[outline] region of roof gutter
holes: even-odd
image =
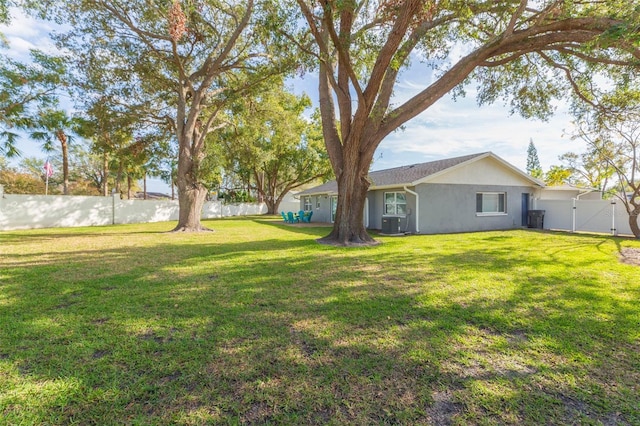
[[[411,190],[405,185],[404,188],[405,191],[415,196],[416,200],[415,212],[416,234],[420,234],[419,227],[419,195],[418,193]]]
[[[594,191],[596,190],[590,189],[580,193],[576,196],[576,200],[577,199],[579,200],[581,196],[586,195],[592,192],[596,192]]]

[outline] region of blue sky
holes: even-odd
[[[559,164],[558,156],[569,151],[580,152],[584,151],[584,144],[569,137],[573,128],[566,106],[559,102],[554,116],[547,122],[536,120],[526,120],[516,115],[510,115],[508,107],[498,103],[480,107],[476,104],[473,87],[467,87],[467,97],[454,100],[447,95],[427,110],[406,124],[403,130],[399,130],[387,137],[379,146],[372,169],[376,170],[487,151],[493,152],[522,170],[526,167],[527,148],[530,138],[534,141],[542,167],[546,171],[550,166]],[[10,43],[9,54],[17,59],[27,60],[29,48],[36,48],[46,51],[56,51],[47,35],[56,28],[52,25],[14,14],[11,24],[0,28]],[[425,72],[416,66],[401,75],[396,89],[395,98],[396,103],[405,100],[431,83],[432,72]],[[317,79],[311,74],[289,82],[295,93],[307,93],[317,106]],[[40,149],[38,143],[23,138],[18,145],[24,156],[47,157]],[[168,192],[168,186],[157,178],[149,181],[149,191]]]

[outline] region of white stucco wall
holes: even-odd
[[[166,200],[120,200],[119,196],[109,197],[85,196],[57,196],[4,194],[0,185],[0,230],[14,230],[39,228],[93,226],[116,224],[142,223],[177,220],[179,211],[178,201]],[[222,217],[265,214],[267,210],[265,203],[245,203],[225,205],[218,201],[204,203],[201,218],[206,219]]]
[[[449,184],[484,185],[519,186],[531,186],[532,182],[523,176],[520,176],[501,162],[491,157],[486,157],[469,164],[464,164],[459,167],[454,167],[444,173],[428,179],[428,183]]]
[[[69,197],[36,195],[18,195],[4,194],[0,200],[0,230],[8,230],[55,227],[68,227],[106,225],[111,224],[113,220],[113,199],[109,197],[100,197],[78,196]]]

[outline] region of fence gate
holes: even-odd
[[[610,200],[536,200],[536,208],[545,210],[545,216],[544,225],[545,229],[554,229],[575,232],[589,232],[616,235],[632,235],[628,222],[628,215],[624,206],[620,200],[614,199]]]

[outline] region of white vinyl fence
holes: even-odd
[[[620,200],[581,200],[535,200],[535,209],[545,211],[543,228],[547,229],[562,230],[573,232],[583,232],[602,233],[616,235],[633,235],[628,223],[629,218],[625,208]]]
[[[57,196],[4,194],[0,185],[0,231],[38,228],[92,226],[119,224],[141,223],[177,220],[179,211],[178,201],[166,200],[120,200],[119,195],[111,197],[85,196]],[[266,214],[267,209],[265,203],[247,203],[224,205],[220,201],[206,202],[202,210],[201,218],[206,219],[237,216]]]

